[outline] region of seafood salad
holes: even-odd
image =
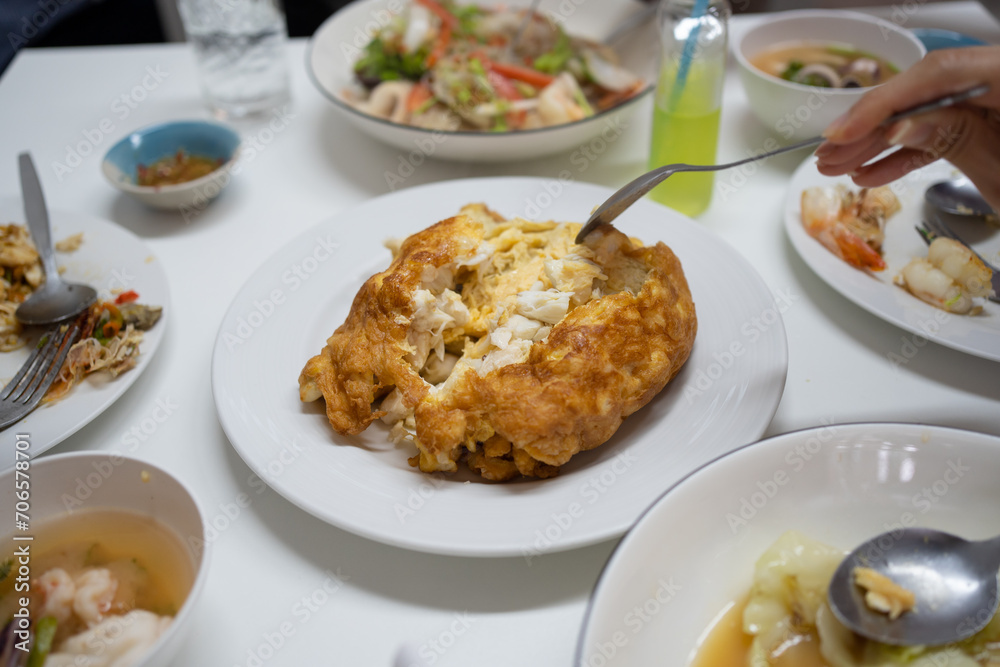
[[[485,7],[446,0],[413,0],[400,15],[374,35],[353,67],[358,87],[344,92],[346,101],[361,112],[397,123],[434,130],[511,131],[540,128],[578,121],[623,102],[643,90],[643,80],[619,65],[615,52],[602,44],[567,34],[562,27],[541,13],[521,9]]]
[[[144,331],[153,327],[160,317],[163,308],[138,303],[139,295],[133,289],[118,294],[106,301],[99,301],[79,316],[82,333],[69,352],[60,373],[43,400],[53,401],[63,397],[86,376],[105,369],[114,377],[135,366]],[[32,331],[24,329],[15,316],[16,307],[44,283],[44,274],[38,254],[25,227],[17,224],[0,225],[0,352],[10,352],[25,346],[33,339]],[[55,248],[61,252],[73,252],[84,241],[80,234],[57,242]]]

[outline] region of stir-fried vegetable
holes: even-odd
[[[361,111],[386,119],[432,129],[501,131],[537,128],[582,119],[630,99],[642,89],[640,79],[617,64],[617,56],[604,45],[570,36],[558,25],[540,13],[528,14],[527,10],[499,9],[457,4],[452,0],[414,0],[405,13],[376,33],[355,65],[356,80],[365,88],[363,93],[348,93],[347,98]]]
[[[425,72],[426,53],[422,52],[408,53],[399,52],[392,44],[384,44],[380,39],[376,38],[366,46],[363,56],[358,61],[355,66],[355,72],[360,81],[368,87],[373,87],[380,82],[401,79],[419,79]]]

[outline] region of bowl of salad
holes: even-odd
[[[652,89],[660,44],[651,19],[630,30],[614,31],[644,9],[637,3],[591,3],[583,7],[557,0],[543,0],[533,13],[530,0],[507,0],[501,4],[469,3],[456,0],[363,0],[349,4],[332,16],[312,35],[306,63],[312,81],[347,121],[374,138],[405,151],[417,150],[439,159],[482,162],[500,162],[532,158],[576,148],[611,130],[617,137],[639,99]]]

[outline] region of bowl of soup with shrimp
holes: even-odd
[[[836,118],[845,112],[872,87],[879,85],[918,62],[926,53],[926,47],[913,33],[892,22],[860,13],[830,10],[795,10],[771,15],[749,26],[734,28],[733,50],[741,82],[753,113],[770,132],[788,140],[800,140],[819,135]]]
[[[871,537],[912,526],[935,528],[977,541],[1000,533],[1000,484],[1000,437],[944,427],[915,424],[868,423],[825,426],[776,436],[724,455],[680,480],[649,508],[616,547],[594,588],[578,639],[575,667],[647,667],[654,664],[694,667],[794,667],[984,665],[1000,656],[1000,618],[973,642],[950,647],[947,656],[930,647],[901,650],[865,642],[835,626],[825,608],[829,576],[846,554]]]
[[[191,610],[203,586],[206,573],[205,524],[193,496],[179,480],[161,468],[139,460],[99,453],[74,453],[33,460],[22,459],[0,477],[0,500],[17,515],[11,525],[16,531],[4,538],[0,555],[0,620],[6,640],[28,650],[30,663],[50,667],[76,666],[159,667],[169,663],[190,627]]]

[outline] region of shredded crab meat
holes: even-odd
[[[426,288],[414,292],[412,303],[414,310],[408,334],[408,342],[413,350],[407,359],[416,369],[423,369],[432,351],[438,360],[444,360],[445,348],[443,333],[446,328],[463,325],[469,321],[468,310],[461,300],[461,296],[449,288],[436,295]]]

